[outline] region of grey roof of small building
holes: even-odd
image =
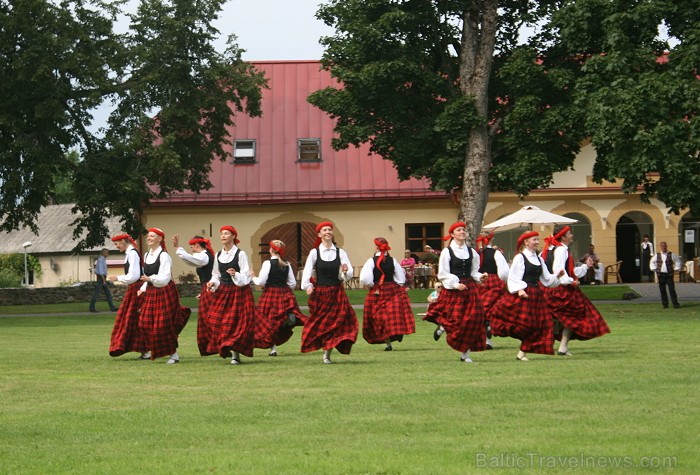
[[[72,224],[78,216],[72,212],[73,204],[48,205],[42,209],[37,219],[38,235],[34,234],[29,227],[8,233],[0,231],[0,254],[11,254],[24,252],[22,245],[28,241],[33,244],[27,250],[32,254],[46,254],[71,253],[78,242],[73,237],[74,226]],[[117,218],[108,218],[106,222],[109,232],[109,237],[121,233],[121,226]],[[99,251],[102,247],[113,248],[113,244],[108,236],[103,245],[87,249],[83,252]]]

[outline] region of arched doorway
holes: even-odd
[[[590,222],[586,216],[582,214],[573,212],[575,213],[567,213],[563,216],[579,221],[576,223],[569,224],[571,231],[574,236],[574,240],[569,246],[570,253],[574,260],[578,260],[579,259],[588,253],[590,243],[591,244],[596,244],[592,242],[592,230]]]
[[[637,211],[627,213],[620,218],[616,225],[616,242],[617,260],[622,262],[620,273],[623,282],[628,283],[636,283],[641,282],[641,239],[644,233],[653,236],[653,226],[651,218],[647,214]]]
[[[679,249],[684,262],[700,256],[700,218],[694,216],[690,213],[686,213],[681,219],[679,230],[680,236]]]
[[[315,230],[316,224],[309,222],[290,222],[278,226],[270,230],[262,236],[259,246],[259,250],[260,264],[269,258],[269,242],[273,240],[278,239],[284,242],[286,246],[286,257],[295,269],[299,269],[303,265],[305,257],[313,246],[317,235]]]

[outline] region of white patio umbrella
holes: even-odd
[[[498,228],[498,232],[519,227],[530,227],[534,224],[569,224],[579,222],[577,220],[545,211],[533,205],[524,206],[521,210],[520,210],[493,222],[483,226],[482,229],[494,229]]]

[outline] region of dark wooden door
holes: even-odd
[[[286,257],[295,269],[299,269],[304,263],[307,256],[315,241],[317,234],[315,230],[316,224],[308,222],[291,222],[276,227],[266,233],[263,236],[259,245],[260,264],[269,258],[269,242],[273,240],[278,239],[284,242],[286,246]]]

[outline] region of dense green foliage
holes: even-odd
[[[574,0],[536,2],[524,0],[441,1],[333,0],[320,8],[317,16],[337,31],[322,41],[326,48],[322,63],[344,86],[317,91],[308,100],[336,118],[337,148],[368,142],[373,150],[394,163],[401,178],[427,177],[434,187],[461,195],[461,217],[480,224],[489,190],[513,191],[520,195],[550,185],[553,173],[570,169],[582,143],[589,138],[597,151],[594,180],[621,180],[624,192],[641,192],[642,201],[657,198],[674,211],[687,207],[700,211],[700,119],[697,114],[700,103],[700,10],[695,0]],[[531,33],[525,38],[519,35],[526,26]]]
[[[126,232],[141,232],[140,211],[149,199],[182,190],[200,191],[211,186],[208,180],[212,159],[225,159],[230,142],[225,128],[233,125],[232,111],[260,115],[261,88],[267,84],[262,74],[240,59],[242,51],[231,36],[225,53],[218,53],[212,45],[219,33],[212,25],[225,0],[141,0],[135,13],[126,15],[131,29],[120,34],[114,26],[124,2],[66,0],[59,2],[47,0],[21,0],[0,3],[0,118],[0,229],[8,231],[24,226],[35,228],[35,217],[43,205],[49,203],[63,177],[72,178],[77,211],[81,216],[75,228],[75,237],[86,236],[79,247],[101,245],[106,234],[105,217],[121,217]],[[105,130],[90,132],[95,107],[112,105],[113,109]],[[77,163],[70,159],[69,150],[78,150],[81,160]]]
[[[24,258],[24,254],[0,254],[0,288],[15,287],[19,287],[22,283],[25,277]],[[32,272],[37,277],[42,276],[42,270],[38,258],[28,253],[27,258],[27,269]]]

